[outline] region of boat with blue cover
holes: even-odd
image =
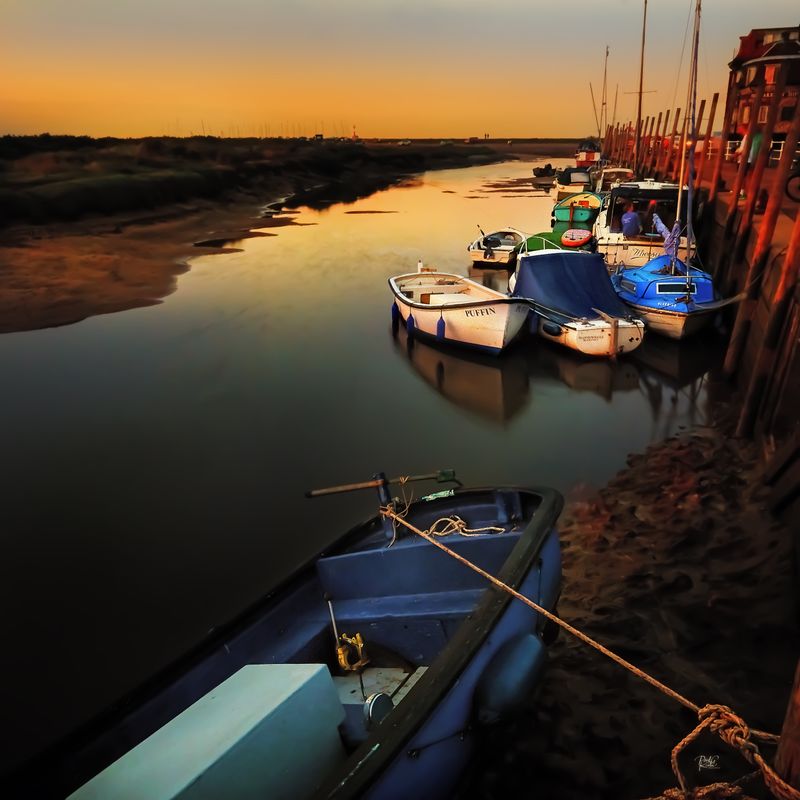
[[[711,275],[678,259],[665,254],[651,260],[640,267],[618,269],[611,277],[612,284],[621,299],[639,316],[643,319],[650,330],[675,339],[680,339],[692,335],[711,323],[719,310],[740,298],[720,299],[715,290]]]
[[[644,323],[633,315],[617,296],[610,280],[603,257],[599,254],[572,250],[542,250],[518,255],[516,272],[508,282],[512,295],[529,299],[536,314],[535,323],[537,333],[542,337],[588,355],[613,357],[619,354],[630,352],[638,347],[644,337]]]
[[[415,533],[379,513],[347,532],[234,622],[211,633],[199,647],[108,712],[30,764],[15,786],[27,797],[118,798],[270,798],[302,800],[309,797],[437,800],[452,797],[455,785],[476,750],[481,730],[508,716],[527,698],[542,674],[552,623]],[[502,487],[476,489],[448,488],[407,504],[403,519],[423,530],[440,531],[437,540],[549,610],[554,608],[561,588],[560,550],[555,525],[564,501],[554,489]],[[380,473],[370,481],[308,493],[318,495],[375,487],[382,507],[403,512],[403,504],[391,498],[389,484],[431,479],[456,482],[453,470],[389,481]]]

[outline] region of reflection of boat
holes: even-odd
[[[508,421],[524,408],[529,399],[529,382],[523,349],[516,349],[500,358],[495,358],[463,349],[456,351],[446,345],[433,345],[421,340],[417,341],[409,340],[404,327],[400,325],[396,331],[396,342],[416,372],[441,395],[461,408],[495,422],[502,423]]]
[[[644,369],[657,373],[671,388],[678,389],[685,386],[702,377],[710,371],[720,367],[724,359],[727,343],[725,337],[712,330],[709,335],[703,337],[701,341],[685,343],[662,337],[648,337],[641,347],[636,352],[633,358]]]
[[[507,718],[541,678],[550,631],[539,614],[488,586],[486,580],[405,527],[378,515],[355,527],[311,560],[243,617],[210,637],[178,674],[168,672],[152,685],[140,707],[121,706],[113,720],[73,761],[64,761],[47,770],[49,780],[57,768],[68,772],[72,781],[113,762],[71,796],[76,799],[107,798],[225,797],[234,800],[259,797],[350,799],[368,797],[378,800],[401,797],[450,798],[478,743],[477,727]],[[403,519],[426,531],[439,519],[463,521],[466,536],[457,531],[439,538],[450,549],[496,575],[547,609],[554,608],[561,582],[559,543],[554,527],[564,501],[553,489],[448,489],[409,504]],[[382,507],[392,504],[388,481],[381,473],[365,483],[378,489]],[[308,493],[314,495],[353,490],[359,484]],[[455,479],[444,470],[441,480]]]
[[[508,228],[483,235],[468,245],[467,249],[473,262],[482,262],[488,264],[504,265],[513,264],[516,249],[527,236],[528,234],[512,228]]]
[[[553,218],[559,222],[578,223],[591,224],[599,213],[602,203],[602,198],[597,194],[590,192],[581,192],[570,195],[557,203],[553,209]]]
[[[646,322],[648,329],[674,339],[679,339],[692,335],[712,322],[718,311],[725,306],[738,301],[739,297],[723,300],[719,299],[715,291],[711,275],[694,267],[689,267],[683,262],[668,255],[662,255],[639,267],[620,269],[610,277],[620,298],[627,304]]]
[[[615,294],[602,257],[597,254],[574,251],[553,251],[543,250],[522,255],[518,258],[517,271],[508,284],[514,295],[529,299],[538,316],[537,327],[540,336],[588,355],[611,356],[632,351],[639,346],[644,335],[644,325],[641,320],[634,318]]]
[[[591,190],[592,183],[589,171],[584,168],[567,168],[558,172],[556,180],[556,199],[559,201],[570,195]]]
[[[536,360],[533,365],[535,371],[545,370],[558,376],[559,380],[575,391],[587,391],[598,395],[607,400],[611,400],[615,392],[624,392],[637,391],[639,387],[639,372],[635,364],[629,359],[617,360],[588,358],[578,353],[564,349],[545,345],[530,350],[531,358]]]
[[[424,334],[440,340],[474,347],[498,355],[520,332],[529,312],[529,306],[524,300],[513,298],[458,275],[446,273],[418,272],[390,278],[389,285],[394,296],[392,313],[402,318],[410,332]]]
[[[679,185],[646,180],[635,182],[625,183],[612,187],[606,203],[596,219],[594,231],[598,244],[598,252],[603,253],[609,266],[623,265],[628,267],[641,266],[651,259],[663,253],[663,238],[652,229],[653,213],[657,213],[667,227],[671,228],[676,218]],[[642,230],[637,236],[629,237],[622,232],[622,217],[629,205],[640,215]],[[678,258],[686,259],[686,238],[682,236]],[[685,221],[686,204],[682,203],[683,213],[680,218]]]

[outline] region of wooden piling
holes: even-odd
[[[695,175],[697,170],[696,153],[696,143],[698,139],[698,134],[705,110],[706,100],[703,99],[700,105],[699,112],[695,120],[693,130],[688,129],[691,122],[687,117],[687,126],[685,146],[692,149],[692,153],[687,153],[684,172],[680,175],[680,180],[683,185],[687,184],[690,167],[690,159],[694,161]]]
[[[728,86],[726,98],[726,104],[719,148],[712,173],[709,195],[709,202],[713,202],[718,194],[722,166],[725,161],[725,153],[730,133],[730,127],[737,94],[734,90],[735,84],[735,71],[731,71],[729,75]]]
[[[669,127],[670,109],[667,109],[665,116],[663,135],[659,143],[659,149],[654,162],[653,173],[654,178],[659,179],[660,173],[660,166],[664,156],[665,148],[665,144],[667,140],[667,131]]]
[[[760,276],[767,264],[772,239],[784,199],[784,188],[794,161],[794,156],[800,136],[800,105],[795,110],[792,125],[789,129],[772,183],[769,199],[761,221],[746,280],[753,281],[754,276]],[[772,348],[770,336],[765,336],[756,359],[756,366],[751,377],[740,416],[740,427],[750,430],[762,396],[767,377],[772,368],[774,354],[765,350]],[[725,359],[725,374],[733,375],[745,344],[756,302],[749,297],[739,308]],[[797,239],[800,216],[798,211],[790,244],[785,256],[780,279],[773,300],[767,330],[772,331],[773,326],[781,324],[780,314],[785,314],[785,310],[776,310],[779,291],[791,294],[791,243]]]
[[[719,93],[714,93],[712,97],[712,101],[707,124],[700,155],[700,162],[696,171],[696,175],[695,184],[698,189],[702,187],[702,181],[713,131],[713,124],[719,97]]]
[[[732,232],[735,218],[738,211],[738,199],[743,186],[748,163],[749,150],[757,127],[758,112],[764,92],[763,82],[758,88],[752,100],[750,107],[750,117],[748,129],[745,137],[742,142],[739,168],[731,192],[730,203],[724,229],[724,241],[728,240]]]
[[[674,149],[674,142],[680,121],[681,109],[677,107],[674,119],[672,132],[668,141],[664,159],[661,170],[662,179],[665,179],[669,173]]]
[[[655,168],[655,164],[660,154],[660,136],[663,112],[659,112],[655,129],[655,134],[651,142],[651,149],[646,166],[646,172],[651,175],[653,174]]]
[[[769,377],[774,370],[776,357],[781,345],[780,335],[784,327],[791,299],[797,283],[800,266],[800,213],[797,213],[791,236],[781,269],[779,279],[771,300],[769,317],[744,399],[737,426],[737,435],[749,436],[752,432]],[[726,368],[729,366],[726,356]]]
[[[767,118],[761,131],[761,140],[759,148],[746,188],[746,197],[737,232],[737,236],[733,251],[734,260],[742,257],[750,231],[756,203],[764,172],[770,157],[772,136],[777,119],[781,100],[785,86],[788,73],[788,66],[784,62],[778,73],[768,111]]]
[[[642,154],[640,162],[640,172],[643,178],[646,172],[646,164],[649,162],[652,143],[652,136],[655,120],[655,116],[650,116],[647,128],[647,132],[644,138],[644,145],[642,150]]]
[[[800,789],[800,665],[799,663],[795,673],[793,684],[781,733],[775,761],[775,767],[779,776],[791,786],[796,789]]]

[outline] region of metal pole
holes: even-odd
[[[636,138],[634,142],[633,163],[634,173],[638,168],[639,144],[638,140],[640,131],[641,121],[643,82],[644,55],[646,34],[647,0],[644,0],[644,6],[641,49],[640,60],[640,74],[638,98],[637,113]]]

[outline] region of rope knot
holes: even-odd
[[[754,754],[759,752],[757,745],[751,741],[751,732],[749,727],[729,706],[714,704],[710,704],[701,708],[698,713],[701,725],[708,728],[725,742],[733,748],[739,750],[746,759],[752,763]]]

